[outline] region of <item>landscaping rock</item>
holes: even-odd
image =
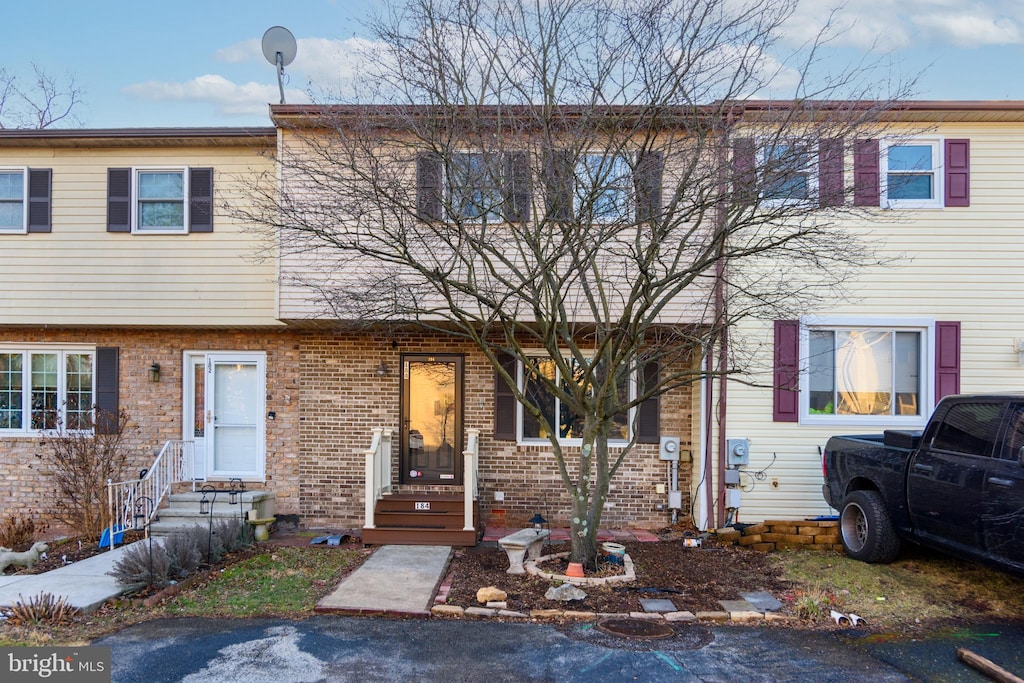
[[[567,583],[559,586],[549,588],[545,594],[546,599],[567,602],[569,601],[582,600],[587,597],[587,593],[573,585]]]
[[[494,601],[505,601],[507,598],[507,593],[504,591],[493,586],[478,589],[476,596],[478,603],[485,604]]]

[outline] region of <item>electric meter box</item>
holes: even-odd
[[[660,440],[659,459],[665,461],[678,461],[680,453],[680,437],[662,436]]]
[[[724,494],[725,508],[730,509],[738,509],[741,505],[741,489],[725,489]]]
[[[671,509],[682,510],[682,492],[678,490],[673,491],[669,491],[668,496],[668,507]]]
[[[726,486],[736,486],[740,484],[740,475],[739,470],[733,469],[727,469],[724,473],[724,482]]]
[[[744,466],[749,465],[749,455],[750,443],[749,439],[743,438],[731,438],[727,440],[727,459],[729,467]]]

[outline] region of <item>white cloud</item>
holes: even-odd
[[[362,38],[354,37],[343,40],[321,38],[301,38],[297,40],[297,48],[295,61],[284,69],[286,74],[293,82],[309,83],[316,88],[331,88],[354,79],[361,71],[359,66],[365,55],[373,53],[375,42]],[[227,63],[265,63],[260,39],[249,39],[215,51],[215,59]]]
[[[872,48],[885,51],[925,45],[950,45],[962,48],[1021,43],[1024,12],[1021,3],[1014,0],[990,0],[983,2],[975,0],[846,0],[835,17],[837,30],[832,45],[863,49]],[[786,39],[789,44],[799,45],[814,37],[820,30],[837,3],[833,0],[803,0],[786,26]]]
[[[237,84],[219,75],[207,74],[182,83],[152,81],[130,85],[124,88],[124,92],[143,99],[158,101],[193,102],[208,103],[214,105],[219,113],[226,115],[242,115],[263,114],[267,113],[267,104],[279,101],[279,91],[275,85],[253,82]],[[288,90],[285,95],[289,102],[306,101],[304,93],[298,90]]]

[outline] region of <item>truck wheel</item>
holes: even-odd
[[[893,561],[899,553],[901,542],[894,530],[881,495],[877,491],[860,490],[851,492],[842,502],[840,520],[840,531],[841,541],[847,555],[854,559],[870,563],[887,563]]]

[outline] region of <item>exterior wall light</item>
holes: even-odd
[[[383,359],[382,359],[379,364],[374,373],[379,377],[383,378],[389,375],[390,371]]]
[[[159,363],[154,362],[148,369],[148,377],[150,382],[158,383],[160,380],[160,375],[161,367]]]

